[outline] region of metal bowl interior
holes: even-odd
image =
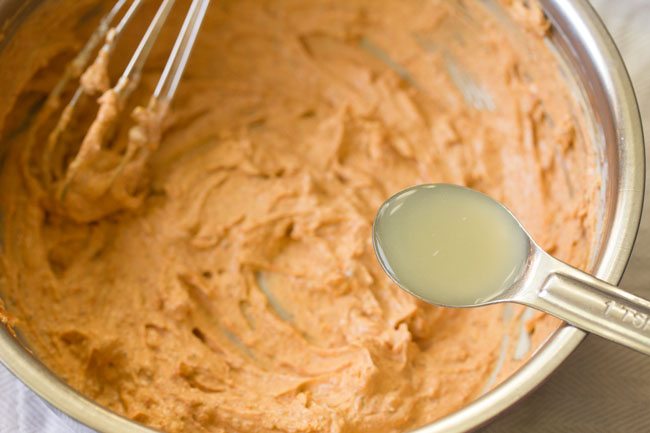
[[[539,0],[552,26],[548,42],[564,66],[568,80],[574,82],[576,94],[593,123],[593,144],[599,151],[603,173],[602,201],[605,205],[601,219],[601,227],[596,250],[592,262],[594,275],[615,284],[620,280],[630,255],[639,224],[642,205],[644,184],[644,150],[640,117],[631,84],[619,53],[601,21],[586,0]],[[497,387],[462,409],[417,431],[423,433],[444,433],[466,432],[478,428],[520,400],[553,372],[584,338],[585,333],[568,325],[558,329],[524,366]],[[116,415],[85,398],[63,383],[34,357],[29,352],[11,332],[3,327],[0,331],[0,361],[23,382],[53,406],[75,419],[99,431],[112,432],[151,432],[155,431]],[[11,38],[12,25],[18,25],[39,1],[26,2],[8,0],[0,3],[0,21],[13,24],[5,28],[4,37]]]

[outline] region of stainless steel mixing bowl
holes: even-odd
[[[601,154],[604,185],[601,232],[593,262],[593,274],[614,284],[618,283],[629,258],[639,224],[644,188],[644,150],[641,123],[633,90],[621,58],[612,40],[599,18],[586,0],[539,0],[552,25],[548,40],[578,88],[577,94],[593,124],[593,144]],[[467,432],[482,425],[520,400],[551,374],[585,337],[585,333],[570,326],[563,326],[554,333],[526,364],[501,384],[464,408],[417,431],[423,433],[446,433]],[[24,348],[11,332],[2,327],[0,331],[0,361],[23,382],[52,405],[77,420],[97,430],[104,432],[152,433],[152,430],[114,414],[86,399],[64,384]],[[4,43],[12,37],[12,29],[20,24],[40,1],[0,0],[0,24],[10,23],[4,28]]]

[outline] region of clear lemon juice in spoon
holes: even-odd
[[[445,184],[431,184],[405,190],[392,197],[379,210],[376,218],[373,243],[383,265],[390,277],[402,287],[415,295],[433,303],[443,305],[471,305],[494,297],[510,286],[523,270],[530,250],[529,238],[514,217],[494,200],[478,192],[460,186]]]

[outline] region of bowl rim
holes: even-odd
[[[639,226],[643,202],[645,179],[645,154],[640,114],[631,82],[620,54],[600,18],[587,0],[539,0],[542,5],[546,4],[562,10],[576,27],[595,65],[599,78],[612,98],[610,102],[617,131],[618,157],[618,193],[610,232],[594,275],[615,285],[620,281],[630,256]],[[573,351],[585,337],[586,333],[569,325],[563,325],[549,337],[548,341],[514,374],[492,390],[458,411],[416,430],[419,433],[458,433],[471,431],[485,424],[517,402],[543,382]],[[158,431],[116,414],[100,406],[66,385],[28,352],[5,327],[0,332],[0,362],[13,374],[50,405],[88,427],[104,432],[126,431],[134,433],[154,433]]]

